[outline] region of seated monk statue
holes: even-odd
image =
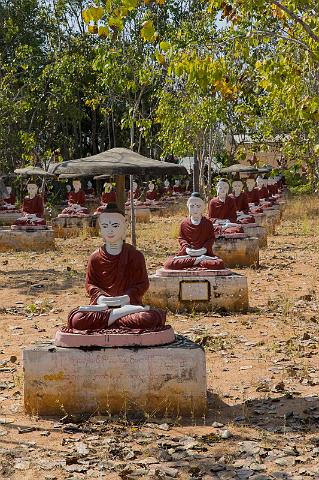
[[[218,257],[214,256],[212,248],[215,239],[214,228],[210,220],[203,215],[205,208],[205,204],[198,192],[193,192],[187,203],[189,214],[188,218],[184,219],[180,227],[179,239],[180,249],[178,253],[175,257],[169,259],[164,265],[165,269],[181,270],[184,269],[194,269],[217,270],[224,269],[224,262]]]
[[[22,206],[22,210],[23,216],[17,219],[12,227],[19,226],[45,226],[46,222],[43,217],[44,211],[44,204],[42,196],[38,194],[38,186],[34,183],[29,183],[27,186],[28,195],[24,198]]]
[[[68,201],[69,205],[76,204],[81,206],[84,207],[86,202],[85,193],[81,188],[81,181],[79,180],[73,180],[72,184],[74,189],[74,190],[69,193]]]
[[[95,188],[94,190],[93,185],[91,181],[89,180],[88,179],[87,185],[87,189],[85,191],[85,195],[90,197],[94,197],[95,195]]]
[[[78,330],[94,330],[112,328],[144,329],[148,330],[164,326],[166,318],[165,312],[142,305],[142,297],[149,287],[149,281],[143,254],[130,244],[125,243],[126,231],[126,222],[124,214],[115,204],[108,204],[100,214],[98,218],[101,234],[105,243],[89,257],[86,278],[86,290],[90,297],[91,305],[77,308],[71,311],[68,317],[68,327]]]
[[[102,206],[103,204],[105,205],[109,203],[115,203],[116,201],[116,193],[113,189],[113,187],[112,183],[107,182],[105,183],[104,184],[104,191],[102,192],[101,199],[100,198]]]
[[[12,188],[11,186],[6,186],[6,189],[8,193],[8,196],[4,198],[4,201],[8,204],[14,206],[16,202],[16,195],[13,193]]]
[[[171,196],[173,191],[173,190],[167,177],[164,182],[164,195],[169,196]]]
[[[81,188],[81,181],[77,180],[73,180],[72,184],[75,191],[71,191],[68,195],[68,206],[64,209],[62,211],[58,216],[59,217],[78,216],[82,216],[89,215],[89,210],[85,207],[86,199],[85,192]]]
[[[238,226],[237,217],[237,213],[235,200],[230,196],[228,195],[229,189],[229,185],[226,179],[220,179],[217,184],[217,196],[210,201],[209,206],[208,216],[212,221],[215,227],[215,232],[219,234],[226,233],[242,233],[242,227]]]
[[[135,181],[133,181],[133,196],[134,200],[139,200],[139,199],[141,195],[141,191],[139,187],[137,182]],[[131,193],[129,189],[128,194],[128,200],[129,202],[130,198]]]
[[[182,194],[183,190],[181,184],[180,186],[180,181],[181,180],[177,179],[174,181],[173,190],[173,195],[176,194],[174,195]]]
[[[260,202],[263,203],[263,202],[268,200],[269,198],[269,194],[267,186],[265,184],[265,179],[260,176],[258,176],[256,180],[257,186],[257,187],[259,191]]]
[[[232,182],[232,192],[233,192],[230,196],[235,200],[237,213],[237,221],[242,224],[255,223],[255,220],[253,216],[249,214],[249,205],[247,193],[243,189],[243,182],[239,179],[237,179]]]
[[[158,200],[158,194],[156,190],[155,191],[155,186],[153,182],[152,181],[148,183],[148,189],[146,193],[146,201],[150,201],[153,202],[157,200]]]
[[[18,209],[15,205],[16,201],[16,197],[14,193],[12,191],[12,187],[10,186],[5,186],[7,192],[6,196],[2,199],[0,206],[0,210],[5,212],[14,211],[18,211]]]

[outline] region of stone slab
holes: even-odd
[[[259,243],[258,238],[245,236],[240,238],[228,235],[217,237],[213,246],[214,255],[218,256],[223,260],[226,267],[249,266],[254,266],[259,264]]]
[[[163,276],[163,273],[149,276],[150,283],[150,287],[143,298],[144,303],[148,303],[155,307],[166,309],[167,308],[174,312],[179,311],[210,311],[214,310],[221,311],[246,311],[249,305],[248,300],[248,291],[247,278],[234,272],[224,275],[206,275],[203,271],[200,276],[196,275],[192,276],[181,273],[180,276]],[[193,299],[182,296],[190,292],[193,292]],[[208,296],[204,301],[204,295]]]
[[[27,251],[29,250],[34,251],[51,250],[55,248],[54,237],[54,231],[50,228],[43,230],[28,231],[20,230],[13,230],[4,228],[0,228],[0,251],[16,250],[17,251]]]
[[[267,247],[267,232],[266,228],[256,223],[253,223],[249,224],[244,224],[240,225],[243,227],[244,232],[247,236],[252,237],[258,238],[259,248],[263,248]]]
[[[149,223],[150,221],[151,216],[151,212],[150,208],[146,207],[142,207],[140,208],[136,208],[135,211],[135,216],[136,222],[141,223]],[[129,219],[130,217],[130,208],[127,208],[126,206],[125,212],[127,215]]]
[[[9,226],[15,223],[16,220],[22,216],[22,213],[20,212],[8,212],[6,213],[0,212],[0,225],[7,226]]]
[[[89,236],[98,236],[99,232],[98,227],[96,227],[96,216],[88,215],[89,216],[75,217],[57,217],[52,220],[52,226],[54,230],[56,238],[68,238],[77,237],[84,233]]]
[[[56,346],[67,348],[75,348],[95,346],[105,347],[105,348],[134,346],[138,347],[145,346],[153,346],[164,345],[172,343],[175,341],[175,337],[174,330],[169,325],[157,331],[154,331],[138,333],[130,332],[132,333],[112,332],[107,330],[103,331],[88,333],[78,331],[75,333],[67,331],[59,330],[56,333],[54,342]]]
[[[206,395],[206,366],[204,349],[182,336],[177,336],[176,341],[168,346],[132,348],[94,348],[88,349],[62,348],[47,344],[25,348],[23,352],[24,378],[24,406],[28,413],[38,415],[52,415],[56,416],[81,413],[90,414],[124,414],[130,411],[143,412],[152,416],[201,416],[205,414],[207,402]]]

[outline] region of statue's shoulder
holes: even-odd
[[[132,245],[128,243],[124,243],[123,248],[127,253],[129,257],[139,258],[143,258],[144,260],[144,256],[142,252]]]

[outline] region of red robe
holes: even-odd
[[[81,206],[85,206],[86,201],[85,192],[82,190],[77,191],[79,192],[71,191],[69,194],[68,199],[68,203],[71,204],[78,204]]]
[[[122,251],[119,255],[111,255],[106,252],[104,246],[95,251],[90,257],[88,263],[86,279],[86,289],[91,299],[91,304],[96,304],[97,298],[101,295],[112,296],[129,295],[131,304],[141,305],[143,295],[149,287],[149,282],[144,257],[142,253],[129,244],[124,243]]]
[[[189,218],[184,219],[180,227],[179,241],[180,247],[177,257],[187,255],[186,248],[192,248],[197,249],[206,248],[207,251],[206,256],[213,256],[213,244],[215,239],[214,228],[211,221],[205,217],[202,217],[201,222],[197,225],[192,224],[191,219]],[[174,257],[169,259],[164,265],[164,269],[184,269],[193,268],[216,269],[223,269],[224,265],[222,260],[218,258],[218,259],[205,260],[194,266],[195,261],[195,257],[183,258],[179,259]]]
[[[267,187],[263,186],[263,187],[259,189],[259,195],[260,199],[268,199],[269,197],[269,193]]]
[[[248,196],[247,196],[246,192],[241,192],[239,196],[236,197],[234,194],[229,195],[234,199],[234,200],[236,204],[236,208],[238,212],[242,212],[246,214],[250,213],[249,212]]]
[[[176,193],[182,193],[183,191],[182,187],[180,186],[174,185],[173,188],[173,192]]]
[[[116,203],[116,192],[112,190],[113,191],[107,192],[103,192],[101,196],[101,202],[106,204],[111,203]]]
[[[16,197],[14,193],[11,193],[10,196],[4,199],[5,202],[12,205],[15,205],[16,201]]]
[[[249,210],[248,197],[246,193],[247,192],[241,192],[239,196],[237,197],[233,194],[229,195],[235,200],[237,212],[242,212],[247,215],[249,214]],[[237,221],[241,224],[246,224],[255,223],[255,219],[252,215],[250,216]]]
[[[158,195],[156,191],[155,190],[151,191],[149,189],[146,193],[146,199],[148,200],[152,200],[150,201],[156,200],[158,199]]]
[[[95,190],[94,188],[90,188],[91,189],[87,189],[85,192],[86,195],[90,195],[94,196],[95,194]]]
[[[31,198],[27,196],[24,198],[22,208],[22,212],[26,214],[37,214],[35,215],[39,218],[43,218],[44,208],[43,199],[41,195],[37,195],[33,198]]]
[[[130,298],[130,304],[141,305],[143,295],[147,290],[149,286],[149,282],[144,258],[143,254],[131,245],[124,243],[123,248],[120,254],[114,256],[107,253],[104,247],[101,247],[92,254],[89,259],[86,278],[86,289],[91,299],[91,304],[96,304],[97,300],[100,295],[111,296],[128,295]],[[152,329],[164,326],[166,318],[165,312],[158,309],[153,309],[143,312],[127,315],[118,320],[110,326],[111,329],[118,328],[141,329]],[[111,309],[100,312],[81,312],[75,309],[70,312],[68,319],[68,327],[79,330],[92,330],[108,328],[108,320],[110,315]]]
[[[260,201],[260,197],[259,190],[258,188],[253,188],[252,191],[247,191],[248,202],[250,203],[254,203],[256,206],[259,205]]]
[[[214,221],[218,219],[226,220],[229,219],[233,223],[237,223],[237,215],[236,204],[233,198],[228,195],[223,203],[218,197],[213,198],[210,202],[209,207],[208,217]]]

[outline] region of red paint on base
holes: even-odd
[[[66,329],[68,331],[58,330],[56,333],[54,342],[56,346],[68,348],[75,348],[95,346],[107,348],[116,347],[142,347],[163,345],[173,343],[175,340],[175,334],[171,326],[167,326],[157,331],[142,331],[141,333],[137,331],[128,332],[127,330],[123,332],[116,330],[102,330],[94,332],[81,331]]]

